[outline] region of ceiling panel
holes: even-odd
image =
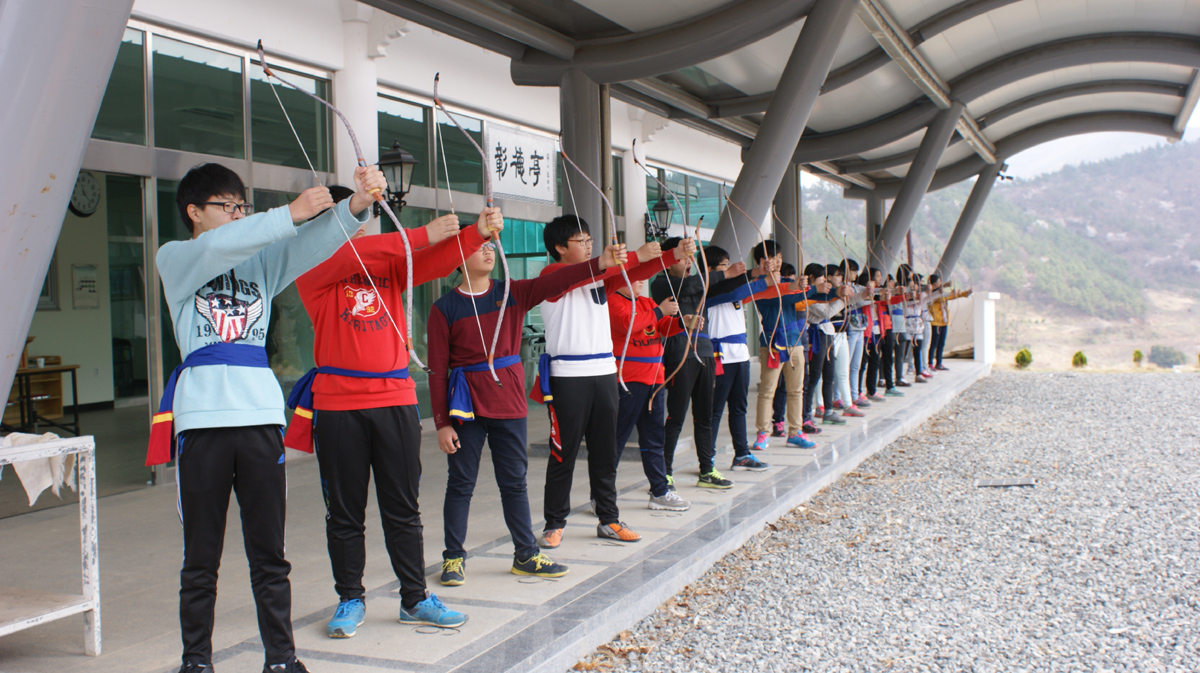
[[[1146,94],[1098,94],[1071,98],[1036,107],[1005,119],[984,129],[984,135],[995,143],[1024,129],[1059,118],[1093,112],[1134,110],[1169,115],[1177,115],[1182,102],[1179,98]]]
[[[968,110],[975,118],[1004,105],[1037,93],[1074,84],[1107,80],[1131,79],[1165,81],[1184,85],[1191,81],[1191,70],[1183,67],[1148,63],[1110,63],[1066,68],[1032,77],[996,90],[969,103]]]
[[[579,4],[634,32],[645,31],[693,18],[728,4],[731,0],[654,0],[650,2],[643,0],[573,0]]]
[[[775,89],[803,25],[801,21],[753,44],[716,59],[699,64],[700,68],[748,95],[770,92]]]
[[[896,64],[890,63],[862,79],[818,97],[807,126],[819,131],[835,130],[873,119],[924,96]]]

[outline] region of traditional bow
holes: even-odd
[[[783,311],[783,302],[781,289],[778,282],[774,282],[779,304],[779,311],[769,339],[766,335],[765,331],[759,319],[759,332],[763,339],[769,352],[773,347],[775,334],[777,333]],[[766,240],[761,231],[752,218],[726,195],[726,186],[724,181],[721,186],[721,193],[726,202],[745,217],[754,227],[760,239],[764,256],[767,254]],[[744,262],[744,257],[736,231],[736,226],[730,217],[731,230],[733,234],[739,257]],[[750,280],[748,271],[743,271],[748,284]]]
[[[796,242],[799,255],[798,260],[799,268],[796,269],[797,281],[804,273],[804,266],[803,245],[797,236],[791,232],[783,221],[778,215],[777,210],[773,202],[771,210],[772,216],[778,226],[776,229],[781,228]],[[786,325],[783,333],[785,346],[789,350],[792,346],[788,340]],[[808,301],[805,302],[804,313],[805,324],[807,327],[808,311]],[[789,362],[794,369],[797,365],[794,359],[789,358]]]
[[[490,348],[487,353],[487,362],[490,373],[497,385],[502,385],[495,371],[494,359],[506,309],[510,294],[510,286],[511,276],[499,236],[493,227],[492,239],[504,271],[504,291]],[[487,168],[488,160],[487,155],[471,135],[461,126],[457,120],[443,105],[438,94],[438,87],[440,80],[440,72],[435,74],[434,85],[434,102],[436,107],[443,112],[464,135],[481,156],[481,164],[484,170],[486,204],[489,209],[493,207],[494,200],[490,170]],[[482,336],[482,330],[476,308],[476,319]],[[460,246],[460,257],[464,255]],[[447,177],[447,184],[449,192],[449,181]],[[443,162],[445,160],[443,147]],[[471,302],[474,306],[474,296]],[[463,262],[465,268],[465,256]]]
[[[370,191],[376,201],[392,221],[402,238],[406,254],[407,294],[407,339],[400,331],[370,273],[358,252],[348,232],[339,224],[347,240],[385,313],[402,342],[406,344],[410,360],[427,373],[431,371],[419,358],[414,348],[412,336],[413,324],[413,275],[412,248],[405,230],[383,196],[379,188]],[[313,99],[333,112],[342,122],[350,138],[354,150],[358,165],[365,168],[367,164],[356,136],[349,122],[341,111],[323,99],[297,86],[271,70],[266,61],[262,40],[258,41],[257,49],[261,66],[270,83],[271,78]],[[288,123],[292,130],[315,177],[316,173],[296,130],[273,85],[270,86]]]
[[[633,331],[633,327],[636,316],[636,302],[637,298],[624,264],[617,259],[614,252],[614,260],[620,269],[622,276],[626,283],[630,295],[631,307],[630,323],[628,329],[617,370],[618,381],[625,392],[629,391],[623,379],[623,368]],[[559,144],[559,151],[564,160],[582,176],[588,184],[597,191],[607,208],[612,244],[617,245],[616,225],[612,205],[602,189],[572,160],[566,152],[560,133]],[[582,234],[582,224],[579,219],[578,211],[576,207],[576,218]]]
[[[829,241],[835,246],[843,260],[842,266],[843,274],[843,282],[844,284],[848,281],[845,277],[848,273],[848,258],[844,248],[837,242],[835,237],[831,233],[829,227],[829,217],[827,214],[824,225],[824,234]],[[837,331],[844,332],[848,330],[848,313],[843,307],[843,311],[847,317],[847,319],[843,319],[841,328]]]
[[[652,172],[638,159],[636,149],[637,138],[633,138],[632,143],[632,153],[634,161],[640,168],[658,184],[661,190],[670,195],[682,217],[686,217],[686,211],[675,194]],[[692,348],[692,331],[688,328],[686,321],[680,320],[685,333],[686,338],[684,356]],[[679,305],[679,299],[669,278],[667,278],[669,290],[674,301]],[[660,254],[659,260],[665,274],[669,275],[665,261]],[[684,237],[687,238],[687,227],[685,221],[684,228]],[[696,360],[702,363],[697,353]]]

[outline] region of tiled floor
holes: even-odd
[[[726,473],[738,483],[730,492],[696,489],[694,452],[681,446],[676,471],[681,495],[695,506],[680,515],[646,510],[646,485],[638,461],[623,461],[618,477],[622,518],[645,537],[633,546],[596,539],[594,518],[582,512],[588,494],[584,468],[578,469],[571,501],[579,504],[569,522],[562,546],[551,555],[571,565],[571,573],[559,580],[530,581],[507,573],[513,549],[506,535],[490,466],[482,465],[468,534],[468,584],[448,589],[435,583],[441,548],[441,507],[447,467],[430,431],[423,436],[425,557],[432,589],[448,604],[471,616],[466,626],[450,632],[402,626],[395,621],[399,603],[373,497],[368,511],[367,620],[353,640],[330,640],[323,631],[335,602],[323,532],[323,511],[314,459],[297,455],[289,465],[288,555],[293,565],[293,616],[299,653],[315,673],[397,670],[436,671],[562,671],[586,652],[643,616],[761,528],[933,413],[988,370],[987,366],[957,361],[931,385],[910,388],[909,396],[877,406],[864,420],[823,433],[816,451],[787,450],[778,439],[763,458],[775,466],[763,473]],[[0,672],[9,673],[80,671],[91,673],[171,672],[178,666],[179,640],[177,613],[180,540],[172,487],[158,487],[102,498],[99,505],[104,654],[96,659],[83,656],[82,617],[72,617],[0,638]],[[0,585],[47,590],[78,586],[78,529],[74,507],[63,507],[0,520]],[[263,663],[236,515],[229,518],[224,571],[220,579],[214,661],[220,673],[258,673]],[[546,458],[532,458],[529,479],[534,519],[540,519]],[[546,435],[545,413],[536,408],[529,419],[532,441]],[[718,455],[718,468],[726,467],[731,455]],[[724,430],[717,444],[729,442]]]

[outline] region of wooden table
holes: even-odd
[[[80,432],[79,404],[77,389],[77,371],[80,366],[59,364],[40,367],[25,367],[17,369],[14,379],[16,390],[16,401],[19,411],[19,421],[17,425],[3,424],[3,430],[10,432],[29,432],[37,434],[41,425],[51,426],[78,436]],[[70,372],[74,423],[59,422],[39,412],[37,406],[38,401],[46,401],[52,406],[56,406],[59,414],[56,418],[61,421],[63,404],[61,385],[61,376],[62,372]],[[38,382],[35,378],[47,374],[58,374],[57,395],[50,394],[47,399],[45,391],[36,390]]]

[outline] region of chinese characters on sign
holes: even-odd
[[[520,130],[489,123],[485,125],[484,149],[489,155],[487,168],[491,173],[493,192],[498,196],[551,205],[556,203],[556,144],[553,138],[537,135]]]

